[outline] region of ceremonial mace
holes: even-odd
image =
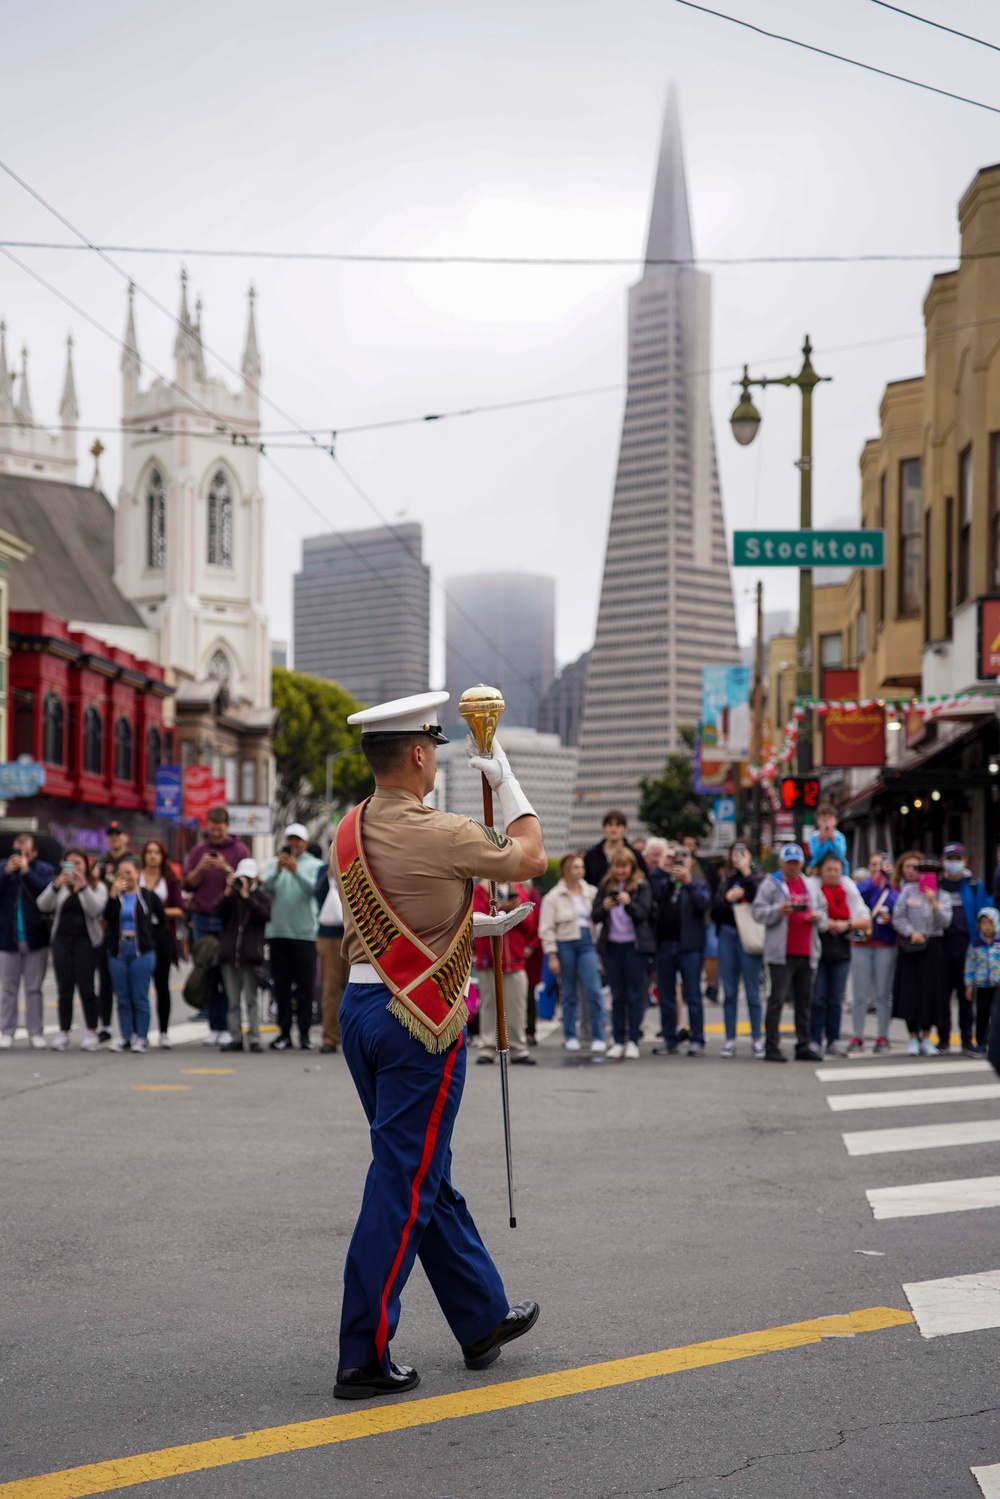
[[[508,1045],[502,971],[502,936],[492,936],[490,940],[494,978],[497,1037],[497,1049],[499,1053],[510,1228],[516,1227],[514,1208],[508,1078]],[[481,684],[464,691],[459,701],[459,712],[471,731],[481,756],[491,758],[494,738],[499,719],[505,708],[505,702],[499,689]],[[482,774],[483,820],[487,828],[494,827],[493,792],[488,778]],[[490,915],[498,915],[497,882],[490,880],[489,885]]]

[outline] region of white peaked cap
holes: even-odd
[[[449,700],[449,692],[437,691],[418,694],[373,706],[350,715],[346,721],[351,725],[360,725],[363,733],[427,733],[439,743],[446,743],[447,739],[440,730],[438,710]]]

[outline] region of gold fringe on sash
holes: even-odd
[[[448,1050],[459,1037],[469,1018],[467,1005],[464,997],[456,1007],[448,1024],[438,1035],[432,1034],[413,1012],[394,995],[386,1008],[403,1027],[431,1053],[442,1053]]]

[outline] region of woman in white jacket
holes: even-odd
[[[82,1050],[98,1051],[98,1009],[94,986],[97,952],[103,939],[102,915],[109,895],[106,885],[92,874],[89,858],[82,849],[66,849],[59,872],[37,899],[38,910],[55,914],[50,939],[57,986],[60,1028],[51,1048],[65,1052],[70,1046],[74,990],[79,991],[86,1027]]]
[[[566,854],[559,864],[560,880],[542,899],[539,931],[543,949],[548,957],[550,971],[560,977],[565,1048],[577,1053],[581,1046],[576,1033],[578,985],[582,987],[589,1012],[593,1054],[606,1052],[604,1011],[591,911],[597,891],[583,880],[584,862],[580,854]]]

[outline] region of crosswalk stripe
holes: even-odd
[[[1000,1464],[974,1467],[970,1470],[977,1481],[985,1499],[1000,1499]]]
[[[960,1062],[946,1062],[938,1069],[926,1061],[921,1062],[888,1064],[870,1067],[860,1074],[851,1068],[836,1068],[822,1066],[815,1069],[816,1075],[824,1084],[846,1081],[854,1084],[876,1080],[905,1077],[923,1077],[928,1080],[976,1072],[988,1072],[992,1070],[988,1061],[968,1060]]]
[[[867,1190],[866,1195],[876,1220],[929,1215],[978,1209],[1000,1206],[1000,1176],[914,1184]]]
[[[920,1331],[924,1339],[1000,1327],[1000,1269],[902,1285]]]
[[[1000,1083],[967,1084],[959,1087],[934,1087],[930,1088],[830,1096],[826,1099],[829,1108],[834,1111],[889,1108],[977,1101],[1000,1097]]]
[[[957,1123],[914,1126],[844,1133],[842,1137],[849,1155],[856,1156],[920,1150],[1000,1141],[1000,1120],[977,1120]]]

